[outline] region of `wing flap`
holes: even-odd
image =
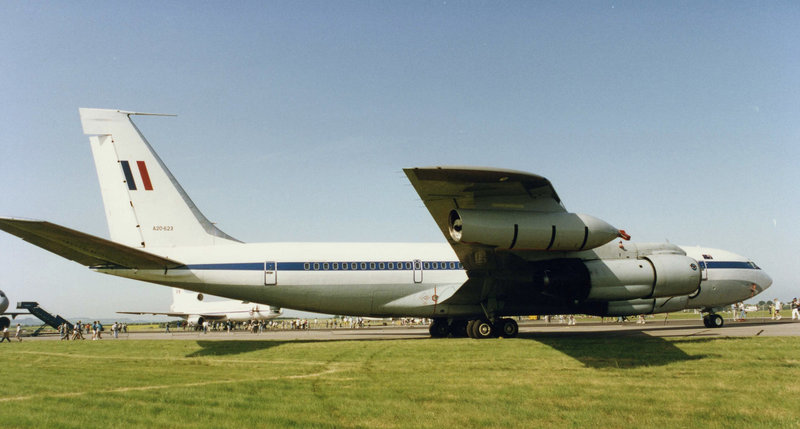
[[[185,265],[179,262],[104,239],[44,221],[7,218],[0,218],[0,229],[51,252],[89,267],[111,265],[137,269],[158,269],[175,268]]]

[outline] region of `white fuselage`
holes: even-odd
[[[101,272],[255,303],[323,313],[381,317],[403,316],[420,317],[464,317],[481,313],[479,305],[453,305],[446,302],[469,278],[448,243],[416,244],[402,243],[254,243],[149,250],[159,255],[186,263],[185,267],[168,270],[142,270],[95,268]],[[682,308],[714,308],[749,298],[770,286],[771,279],[747,259],[729,252],[685,246],[684,251],[705,270],[699,292],[690,297]],[[704,260],[702,254],[714,254],[714,260]]]

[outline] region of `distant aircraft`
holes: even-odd
[[[227,321],[240,322],[254,320],[267,320],[282,316],[282,310],[277,307],[229,299],[218,301],[206,301],[203,294],[177,288],[173,288],[173,301],[169,312],[116,312],[122,314],[142,315],[147,314],[184,318],[190,325],[200,326],[206,321]]]
[[[0,330],[10,326],[11,322],[9,318],[4,316],[11,316],[13,320],[14,317],[21,315],[32,315],[27,312],[15,312],[7,313],[6,311],[9,305],[9,301],[7,297],[4,292],[0,290]]]
[[[724,319],[714,312],[723,306],[750,298],[771,286],[771,278],[749,259],[723,250],[658,243],[628,243],[628,234],[595,217],[568,212],[550,182],[544,177],[519,171],[463,167],[408,168],[404,171],[441,230],[448,243],[243,243],[222,232],[200,212],[130,119],[136,112],[81,108],[80,113],[84,133],[89,135],[111,235],[111,241],[43,221],[0,218],[1,229],[98,272],[240,300],[320,313],[375,317],[432,317],[431,336],[516,337],[519,328],[510,315],[582,314],[617,316],[671,312],[689,308],[702,310],[707,327],[721,327]]]

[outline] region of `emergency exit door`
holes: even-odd
[[[264,285],[277,285],[277,263],[273,261],[268,261],[264,263]]]

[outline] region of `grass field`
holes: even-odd
[[[800,427],[800,341],[796,338],[696,338],[608,337],[601,334],[565,335],[535,334],[515,339],[475,340],[471,339],[284,342],[278,341],[28,341],[1,345],[3,396],[0,400],[0,427],[56,427],[63,428],[110,427],[327,427],[335,428],[454,427],[629,427],[645,425],[655,427]]]

